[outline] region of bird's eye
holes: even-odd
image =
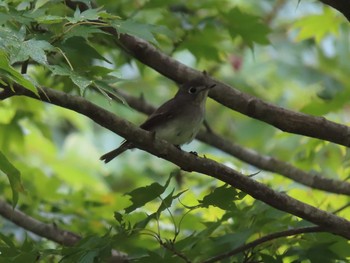
[[[196,93],[197,89],[195,87],[191,87],[189,90],[189,93],[192,94]]]

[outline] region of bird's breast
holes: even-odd
[[[172,119],[161,125],[155,129],[156,136],[169,142],[175,145],[180,145],[188,143],[192,141],[197,134],[202,124],[204,117],[204,111],[200,110],[201,111],[193,112],[193,111],[187,114],[181,114],[180,116],[176,116]]]

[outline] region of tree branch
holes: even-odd
[[[80,236],[68,231],[63,230],[59,228],[53,224],[47,224],[39,221],[31,217],[16,209],[13,209],[11,205],[0,199],[0,214],[5,218],[19,226],[32,232],[40,236],[48,239],[65,246],[72,246],[78,242],[81,238]]]
[[[46,224],[35,219],[14,208],[3,200],[0,200],[0,215],[19,226],[30,231],[39,236],[44,237],[57,243],[66,246],[72,246],[78,242],[81,238],[81,237],[71,232],[60,229],[53,224]]]
[[[219,81],[212,80],[217,86],[209,92],[210,97],[227,107],[251,117],[270,124],[283,131],[307,136],[332,142],[346,146],[350,146],[350,127],[327,120],[323,117],[317,117],[285,109],[281,107],[262,101],[262,100],[247,94],[245,94]],[[145,41],[132,36],[121,34],[119,39],[135,58],[167,77],[181,83],[193,78],[200,76],[202,73],[190,68],[167,56]]]
[[[244,93],[219,81],[211,80],[217,86],[209,92],[210,97],[227,107],[251,117],[267,123],[283,131],[307,136],[332,142],[349,147],[350,145],[350,127],[327,120],[323,117],[318,117],[285,109]],[[148,42],[136,37],[126,34],[119,34],[113,27],[103,27],[100,29],[115,36],[117,44],[120,46],[136,59],[167,77],[179,83],[183,83],[189,80],[202,75],[202,73],[181,63],[161,52]],[[87,10],[89,7],[81,3],[83,2],[66,0],[66,4],[74,10],[78,4],[81,11]]]
[[[219,261],[233,256],[242,252],[246,250],[251,249],[261,244],[278,238],[292,236],[306,233],[325,232],[323,231],[325,230],[318,226],[315,226],[311,227],[306,227],[287,230],[274,233],[265,236],[257,239],[251,242],[238,247],[226,253],[221,254],[203,262],[204,263],[211,263]]]
[[[44,223],[40,221],[25,214],[17,209],[12,208],[12,206],[3,200],[0,200],[0,215],[17,225],[37,235],[65,246],[73,246],[81,240],[81,236],[69,231],[63,230],[59,228],[54,224],[50,224]],[[128,262],[127,255],[121,252],[112,249],[112,256],[110,257],[108,262],[121,263]]]
[[[261,169],[279,174],[306,186],[325,191],[339,194],[350,195],[350,183],[327,178],[315,172],[314,174],[308,173],[287,163],[266,155],[261,155],[254,150],[245,148],[222,137],[212,132],[208,132],[200,131],[196,138],[201,141],[219,149],[237,158],[242,161]],[[115,91],[126,100],[129,106],[141,112],[150,115],[155,109],[155,107],[147,103],[144,99],[140,99],[130,95],[122,91]],[[119,102],[120,102],[119,98],[110,93],[109,96]]]
[[[72,110],[82,114],[88,117],[100,125],[112,131],[130,141],[137,147],[161,158],[169,161],[177,165],[186,171],[195,171],[218,179],[228,184],[277,209],[284,211],[302,218],[324,228],[325,230],[344,237],[350,239],[350,222],[345,219],[319,209],[292,198],[286,194],[277,192],[262,184],[226,166],[209,159],[200,157],[180,150],[176,147],[166,141],[155,138],[153,134],[139,128],[125,120],[120,118],[106,110],[88,101],[81,97],[70,95],[63,92],[42,87],[39,91],[40,98],[30,91],[16,84],[15,83],[14,88],[15,95],[21,95],[34,98]]]
[[[317,226],[313,226],[309,227],[305,227],[286,230],[266,235],[266,236],[257,239],[249,243],[245,244],[242,245],[230,251],[217,256],[213,257],[210,259],[203,262],[204,263],[210,263],[214,262],[233,256],[246,250],[254,248],[259,245],[264,243],[278,238],[301,234],[309,233],[326,232],[321,227]],[[336,214],[348,207],[350,206],[350,202],[334,211],[333,210],[333,214]]]
[[[4,87],[0,85],[0,88],[4,90],[1,90],[0,93],[0,100],[4,100],[8,98],[13,96],[13,93],[10,88]]]
[[[304,171],[286,162],[281,161],[273,157],[259,154],[259,153],[251,149],[245,148],[239,145],[221,137],[216,134],[206,132],[200,132],[196,138],[201,141],[213,146],[243,161],[263,170],[279,174],[306,186],[316,189],[339,194],[350,195],[350,183],[333,179],[327,178],[316,172],[310,173]]]

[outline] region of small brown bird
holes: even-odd
[[[205,103],[209,90],[215,86],[215,84],[206,86],[204,77],[199,77],[185,83],[181,86],[174,97],[162,105],[153,113],[149,117],[144,123],[140,125],[140,128],[155,133],[156,136],[178,146],[191,142],[197,134],[201,126],[205,116]],[[124,141],[119,147],[103,155],[100,159],[106,163],[107,163],[125,151],[129,149],[135,148],[134,144],[129,141]]]

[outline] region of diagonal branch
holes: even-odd
[[[317,173],[308,173],[287,163],[266,155],[262,155],[251,149],[245,148],[222,137],[214,133],[201,131],[196,138],[201,141],[219,149],[235,157],[244,162],[248,163],[266,171],[277,173],[306,186],[317,189],[339,194],[350,195],[350,184],[346,182],[327,178]],[[115,91],[126,100],[129,106],[145,114],[151,114],[156,108],[149,104],[143,99],[140,99],[129,95],[122,91]],[[119,102],[120,102],[119,98],[110,93],[109,96]]]
[[[0,100],[3,100],[8,98],[14,95],[13,94],[13,93],[9,87],[4,87],[0,86],[0,87],[2,90],[0,92]]]
[[[194,171],[211,176],[228,184],[277,209],[284,211],[302,218],[324,228],[325,230],[344,237],[350,239],[350,222],[345,219],[314,207],[297,200],[285,194],[273,190],[263,184],[248,177],[226,166],[209,159],[196,156],[190,153],[183,152],[176,147],[163,140],[156,139],[153,134],[145,131],[139,128],[125,120],[94,104],[81,97],[70,95],[63,92],[47,88],[41,88],[39,92],[40,98],[30,91],[15,83],[14,88],[15,95],[21,95],[37,99],[75,111],[88,117],[100,125],[112,131],[130,141],[139,148],[177,165],[186,171]]]
[[[321,228],[323,227],[315,226],[312,226],[308,227],[304,227],[285,230],[266,235],[248,243],[242,245],[232,250],[222,254],[218,255],[207,260],[202,263],[211,263],[216,262],[223,259],[231,257],[244,251],[250,249],[252,249],[262,244],[267,242],[278,238],[291,236],[308,233],[326,232]],[[336,214],[348,207],[349,207],[349,203],[332,212]]]
[[[216,84],[216,88],[210,91],[210,97],[227,107],[239,112],[243,114],[267,123],[283,131],[324,140],[349,147],[350,145],[350,127],[330,121],[324,118],[293,111],[272,104],[250,95],[244,93],[219,81],[211,80]],[[202,75],[202,73],[183,64],[163,53],[148,42],[136,37],[126,34],[119,34],[113,27],[103,27],[100,29],[115,36],[117,44],[127,51],[134,58],[165,76],[179,83],[183,83],[189,80]],[[89,7],[78,1],[65,0],[67,6],[73,9],[79,4],[80,11],[87,10]]]
[[[267,155],[262,155],[251,149],[245,148],[218,135],[213,133],[204,132],[200,132],[196,138],[201,141],[211,145],[243,161],[263,170],[279,174],[306,186],[316,189],[339,194],[350,195],[350,183],[333,179],[327,178],[316,172],[310,173],[304,171],[288,163]]]
[[[34,218],[29,216],[22,212],[17,209],[14,209],[11,205],[4,201],[0,199],[0,215],[17,225],[37,235],[65,246],[73,246],[81,240],[81,236],[69,231],[63,230],[58,227],[54,224],[50,224],[44,223]],[[117,262],[121,263],[124,262],[128,262],[127,255],[121,252],[112,249],[112,255],[109,262]]]
[[[78,242],[81,238],[81,237],[71,232],[60,229],[56,226],[54,224],[50,224],[44,223],[33,218],[16,209],[12,208],[12,206],[4,201],[0,199],[0,215],[19,226],[32,232],[42,237],[46,238],[62,245],[68,246],[72,246]]]
[[[291,229],[283,231],[277,232],[264,236],[253,241],[238,247],[230,251],[214,257],[203,262],[204,263],[213,263],[233,256],[249,249],[255,248],[257,246],[263,243],[279,238],[298,235],[301,234],[307,233],[324,232],[324,231],[321,227],[317,226],[313,226],[311,227],[307,227]]]

